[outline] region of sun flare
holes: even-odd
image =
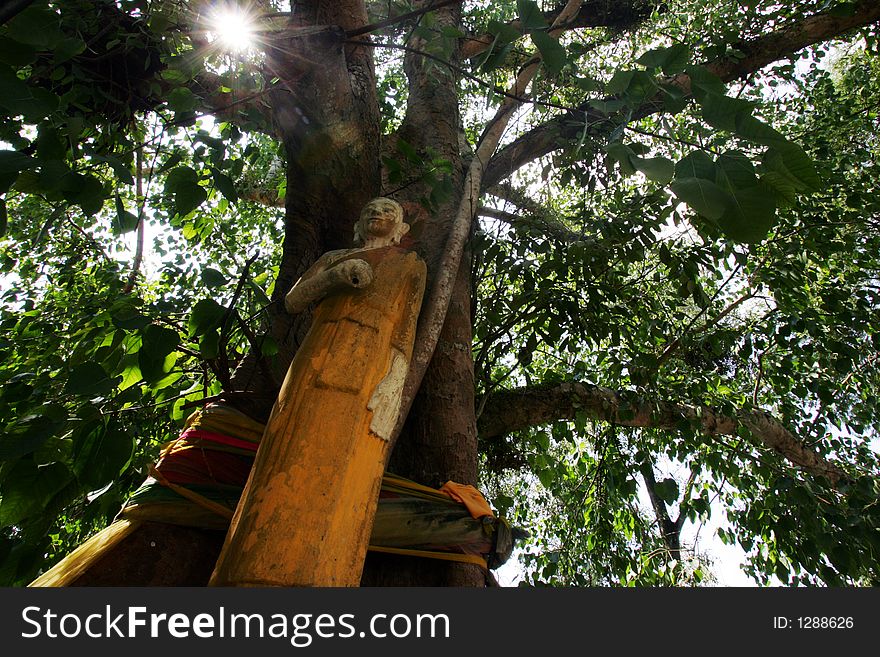
[[[215,42],[224,49],[239,52],[245,51],[255,46],[256,28],[254,18],[243,9],[235,6],[225,6],[216,10],[211,20],[211,31]]]

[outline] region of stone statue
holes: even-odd
[[[390,434],[395,424],[414,339],[425,284],[426,264],[415,254],[398,246],[408,229],[399,203],[382,197],[366,204],[355,227],[355,248],[325,253],[297,282],[285,297],[285,306],[290,313],[300,313],[316,301],[311,328],[290,367],[269,420],[250,475],[210,582],[222,586],[358,586],[377,504],[381,479],[390,449]]]

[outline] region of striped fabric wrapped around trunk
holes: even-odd
[[[164,446],[149,478],[132,495],[113,524],[87,541],[46,573],[33,582],[30,586],[63,586],[74,579],[102,554],[123,540],[143,521],[162,522],[205,529],[226,530],[246,481],[263,433],[263,425],[229,406],[210,403],[189,416],[178,438]],[[504,563],[512,553],[515,532],[504,519],[497,517],[476,488],[449,481],[437,490],[392,474],[386,473],[382,481],[379,503],[369,545],[371,551],[474,563],[485,569],[493,569]]]

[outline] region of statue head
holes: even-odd
[[[376,246],[399,244],[402,238],[409,230],[410,226],[403,221],[403,210],[399,203],[389,198],[379,197],[371,200],[364,207],[354,229],[354,244],[359,245],[369,244]]]

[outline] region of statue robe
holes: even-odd
[[[266,428],[251,474],[236,510],[210,584],[224,586],[355,586],[359,584],[384,470],[391,447],[389,437],[397,417],[403,384],[412,352],[415,330],[425,285],[426,267],[416,254],[393,246],[374,249],[324,254],[311,271],[326,269],[350,258],[367,260],[373,270],[373,281],[367,288],[339,291],[324,298],[315,309],[312,326],[291,365]]]

